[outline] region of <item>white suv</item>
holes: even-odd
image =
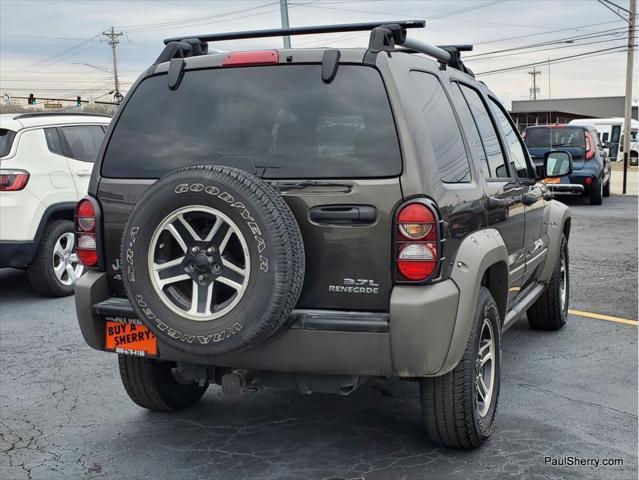
[[[83,268],[76,255],[73,222],[75,204],[86,194],[95,156],[110,120],[109,116],[75,113],[26,113],[0,115],[0,267],[27,268],[32,286],[40,292],[52,296],[71,295]]]

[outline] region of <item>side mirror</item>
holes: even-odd
[[[567,151],[555,150],[545,153],[544,160],[544,166],[543,171],[545,177],[557,177],[571,174],[573,171],[572,155]]]

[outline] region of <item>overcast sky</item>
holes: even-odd
[[[95,0],[71,1],[0,0],[0,91],[18,96],[28,95],[74,98],[78,94],[108,97],[113,84],[112,75],[99,69],[111,69],[111,49],[98,34],[114,25],[117,32],[125,32],[117,49],[123,91],[127,90],[138,74],[154,60],[162,49],[161,39],[171,36],[280,27],[279,1],[234,0],[110,1]],[[499,51],[486,57],[468,58],[466,64],[479,73],[624,46],[628,24],[595,0],[378,0],[360,1],[338,0],[289,0],[291,26],[404,19],[426,19],[427,27],[421,30],[411,30],[409,34],[434,44],[475,44],[475,54]],[[539,66],[540,98],[552,98],[624,95],[626,54],[612,49],[581,58],[550,65],[550,84],[547,64]],[[512,71],[480,76],[505,102],[529,98],[531,83],[530,67]],[[293,37],[292,46],[366,46],[368,36],[365,32],[325,36]],[[279,38],[219,43],[211,47],[226,50],[242,50],[281,46]],[[505,49],[576,37],[589,36],[576,42],[535,47],[536,52],[528,50],[500,51]],[[636,75],[632,98],[639,97]],[[615,0],[620,5],[628,9],[628,0]]]

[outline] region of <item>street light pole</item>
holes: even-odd
[[[630,140],[632,116],[632,89],[633,71],[634,51],[635,35],[636,13],[636,0],[629,0],[629,20],[627,62],[625,98],[624,125],[623,154],[623,159],[624,163],[623,170],[623,186],[622,193],[627,194],[627,185],[628,165],[630,158]]]
[[[280,0],[280,7],[282,27],[284,29],[288,29],[289,27],[288,5],[287,0]],[[290,36],[286,35],[287,36],[283,36],[283,44],[284,48],[291,48]]]

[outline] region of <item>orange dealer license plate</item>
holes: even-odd
[[[560,182],[560,177],[549,177],[544,179],[544,183],[549,184],[559,184]]]
[[[147,327],[143,325],[139,319],[134,319],[119,317],[106,317],[105,328],[105,349],[119,353],[144,357],[152,357],[157,356],[157,341],[156,337]]]

